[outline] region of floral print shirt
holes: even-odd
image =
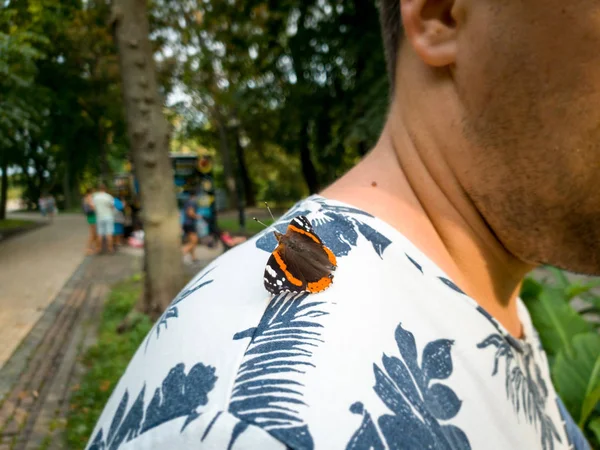
[[[314,195],[296,205],[274,225],[282,233],[292,218],[307,215],[316,233],[337,257],[338,265],[332,287],[322,293],[269,295],[262,284],[265,265],[277,242],[270,228],[215,260],[190,282],[163,314],[136,353],[105,408],[87,445],[88,450],[178,449],[263,450],[504,449],[553,450],[590,448],[554,392],[545,356],[523,304],[518,306],[526,337],[521,340],[514,339],[404,236],[382,221],[358,209]]]

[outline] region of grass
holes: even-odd
[[[137,276],[127,281],[115,285],[106,304],[99,327],[98,341],[94,346],[90,347],[84,355],[82,361],[87,370],[78,386],[74,387],[67,421],[66,432],[67,448],[84,448],[103,409],[111,393],[127,366],[133,355],[151,328],[152,324],[148,317],[144,316],[134,322],[134,326],[128,331],[122,334],[117,333],[116,328],[134,307],[140,295],[142,288],[141,276]]]
[[[0,221],[0,231],[4,231],[11,230],[18,228],[27,227],[35,224],[35,222],[26,220],[16,219],[5,219]]]
[[[241,232],[238,218],[220,218],[220,216],[217,220],[218,227],[223,231],[227,231],[233,234],[236,234]],[[255,221],[251,218],[247,218],[246,223],[246,232],[248,233],[255,234],[263,230],[264,226]],[[262,220],[266,225],[270,225],[273,221],[269,219],[264,219],[266,220]]]

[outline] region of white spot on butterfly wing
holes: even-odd
[[[268,274],[272,277],[275,278],[277,277],[277,273],[276,272],[272,267],[267,264],[265,269]]]
[[[304,224],[300,217],[296,217],[292,220],[292,224],[297,227],[304,228]]]
[[[305,217],[303,217],[302,220],[302,224],[305,230],[310,232],[312,228],[312,226],[309,220]]]
[[[283,284],[281,280],[277,280],[277,284],[278,286],[282,286],[282,284]]]

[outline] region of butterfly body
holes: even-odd
[[[276,295],[282,292],[290,292],[294,293],[303,292],[318,293],[328,288],[333,280],[333,272],[337,266],[336,256],[325,246],[321,240],[315,233],[308,219],[304,216],[298,216],[291,221],[285,234],[274,232],[278,244],[267,263],[264,275],[264,285],[269,292]]]

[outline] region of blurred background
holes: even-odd
[[[301,198],[317,192],[353,166],[376,143],[388,106],[388,84],[375,0],[0,0],[0,449],[83,449],[103,406],[130,359],[154,323],[178,312],[169,304],[186,282],[216,257],[263,229],[251,216],[272,223],[264,204],[267,200],[277,216]],[[522,294],[547,353],[554,383],[576,424],[583,429],[595,449],[600,443],[600,281],[542,266],[524,282]],[[102,184],[122,203],[123,239],[115,254],[110,254],[102,241],[97,250],[86,193]],[[181,245],[188,242],[180,229],[191,199],[198,217],[196,260],[181,259]],[[160,217],[161,233],[144,223],[147,216]]]
[[[170,151],[214,156],[216,185],[225,191],[224,204],[235,207],[239,195],[248,207],[265,200],[285,206],[327,184],[354,164],[377,139],[386,110],[387,82],[375,2],[371,0],[324,1],[158,1],[149,2],[150,38],[156,62],[157,79],[171,133]],[[3,194],[0,220],[6,208],[34,208],[43,192],[52,193],[63,211],[78,207],[82,191],[102,180],[111,184],[115,175],[129,171],[129,154],[119,61],[111,27],[111,3],[106,1],[44,0],[34,1],[4,0],[0,26],[0,90],[0,143],[2,150]]]

